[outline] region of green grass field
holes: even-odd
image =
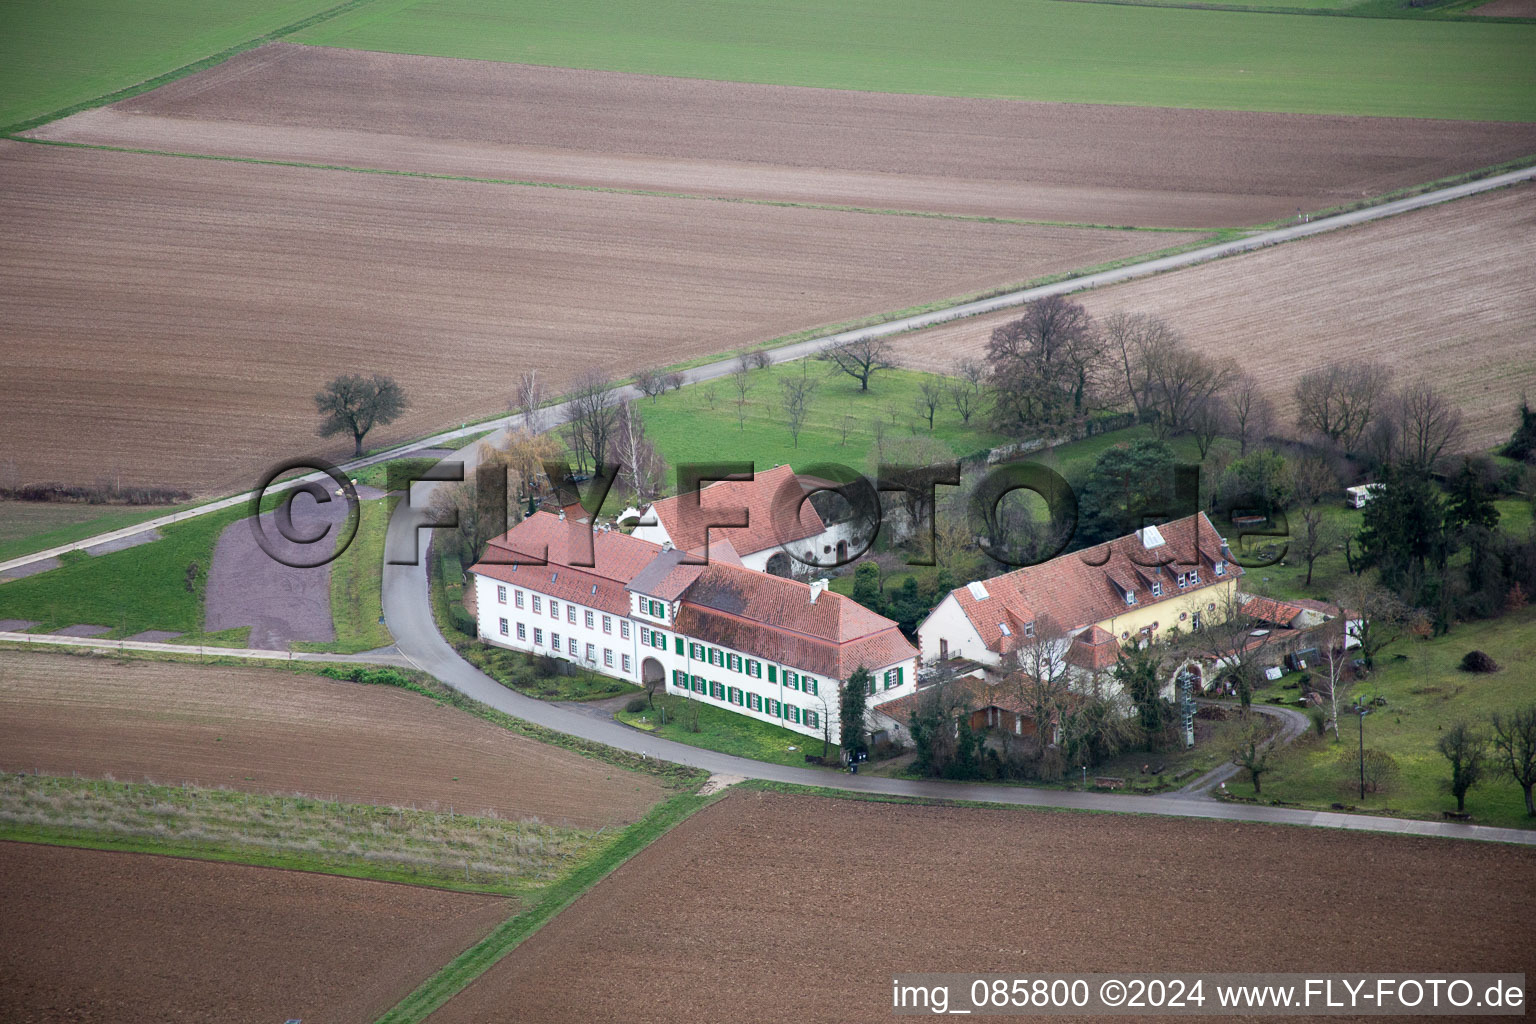
[[[1401,776],[1385,795],[1368,794],[1362,802],[1347,770],[1339,764],[1342,753],[1358,751],[1358,724],[1351,714],[1340,723],[1340,739],[1304,740],[1286,754],[1279,770],[1263,780],[1264,796],[1324,808],[1337,801],[1377,813],[1434,818],[1455,807],[1455,800],[1442,788],[1449,775],[1447,763],[1434,747],[1442,727],[1464,717],[1488,732],[1487,718],[1492,711],[1511,712],[1536,701],[1536,677],[1529,668],[1536,659],[1536,607],[1497,620],[1458,625],[1444,636],[1427,641],[1408,638],[1391,645],[1379,656],[1376,676],[1357,684],[1354,693],[1369,699],[1379,695],[1386,698],[1387,706],[1374,709],[1364,721],[1365,747],[1383,750],[1397,760]],[[1522,791],[1513,780],[1496,774],[1468,794],[1467,809],[1480,824],[1525,828],[1536,826],[1525,814]],[[1462,657],[1473,648],[1489,653],[1503,668],[1492,675],[1468,674],[1457,667]],[[1233,792],[1249,793],[1247,786],[1237,785]]]
[[[0,125],[12,125],[74,106],[166,74],[338,6],[340,0],[141,0],[130,3],[104,3],[88,0],[17,0],[0,6]]]
[[[119,506],[79,503],[15,501],[0,501],[0,562],[32,552],[70,543],[122,528],[193,506]]]
[[[656,709],[649,708],[640,712],[620,711],[614,716],[620,721],[681,743],[770,763],[805,768],[807,754],[822,755],[823,740],[753,719],[703,698],[690,702],[697,711],[700,731],[692,732],[683,726],[685,712],[690,710],[688,698],[664,693],[655,698]],[[828,760],[835,765],[840,755],[840,747],[835,743],[826,747]],[[664,725],[659,722],[659,708],[666,708],[667,721]]]
[[[943,379],[915,371],[893,370],[876,372],[867,391],[860,391],[858,382],[823,362],[809,361],[810,375],[819,383],[797,446],[783,418],[781,380],[801,374],[799,362],[751,372],[743,426],[738,420],[735,390],[729,379],[681,388],[653,401],[644,399],[634,404],[645,423],[646,433],[668,464],[730,460],[752,461],[759,472],[787,463],[802,471],[818,463],[838,463],[871,475],[878,429],[884,432],[881,444],[891,459],[914,437],[931,437],[956,457],[982,452],[1009,439],[986,430],[979,411],[967,427],[947,402],[938,409],[932,434],[916,407],[922,380]],[[848,432],[845,444],[842,433],[846,416]]]
[[[610,0],[546,0],[508,5],[490,0],[379,0],[295,34],[294,41],[331,46],[699,78],[875,91],[1086,103],[1518,121],[1536,119],[1536,26],[1370,18],[1342,18],[1031,0],[989,0],[943,10],[924,0],[854,0],[829,6],[770,0],[663,0],[641,5],[619,5]]]
[[[38,620],[43,631],[79,623],[109,626],[115,638],[154,628],[192,634],[199,633],[203,625],[203,594],[213,550],[222,529],[247,515],[244,504],[163,528],[161,540],[98,556],[70,553],[59,568],[0,585],[0,617]],[[188,568],[195,563],[196,570],[188,586]]]

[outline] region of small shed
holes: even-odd
[[[1361,508],[1376,497],[1383,485],[1376,483],[1367,484],[1348,487],[1346,491],[1347,501],[1352,508]]]

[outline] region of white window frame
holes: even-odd
[[[507,587],[504,585],[498,585],[497,588],[498,603],[503,604],[507,604]]]
[[[499,630],[501,635],[506,636],[510,636],[510,627],[508,619],[504,618],[500,618],[499,623]]]
[[[522,622],[518,622],[516,628],[517,639],[521,641],[526,641],[527,637],[526,632],[526,624]]]
[[[613,667],[614,662],[613,655],[614,653],[612,649],[604,649],[604,661],[605,667]]]

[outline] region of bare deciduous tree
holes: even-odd
[[[1147,405],[1156,415],[1155,433],[1164,438],[1191,428],[1193,417],[1202,406],[1224,392],[1236,375],[1235,366],[1228,362],[1215,361],[1179,342],[1148,349],[1144,371],[1148,382]]]
[[[1220,676],[1234,683],[1242,708],[1248,709],[1261,672],[1260,652],[1252,643],[1252,633],[1261,623],[1246,607],[1243,597],[1234,585],[1222,589],[1220,597],[1199,591],[1183,602],[1188,630],[1178,641],[1188,651],[1215,664]]]
[[[732,387],[735,393],[735,404],[737,409],[739,430],[744,431],[745,410],[747,406],[747,397],[752,385],[749,367],[740,364],[732,373],[730,379]]]
[[[1260,388],[1257,381],[1250,373],[1239,372],[1229,387],[1226,399],[1230,417],[1231,436],[1239,442],[1239,457],[1246,456],[1249,445],[1262,441],[1272,433],[1274,428],[1274,405]]]
[[[817,387],[817,382],[808,376],[808,364],[803,364],[803,373],[797,377],[792,376],[781,379],[782,404],[786,425],[790,430],[795,448],[798,448],[798,438],[809,412],[809,409]]]
[[[1116,312],[1104,319],[1101,325],[1107,351],[1115,363],[1122,397],[1131,401],[1139,419],[1150,410],[1152,382],[1148,370],[1161,359],[1164,352],[1181,344],[1179,334],[1163,320],[1141,314]]]
[[[513,402],[515,411],[523,417],[523,426],[529,431],[536,433],[540,431],[541,409],[545,399],[545,389],[537,369],[529,369],[520,372]]]
[[[653,401],[667,390],[667,386],[664,376],[653,369],[640,369],[634,375],[635,387],[646,397]]]
[[[878,371],[891,368],[895,365],[890,357],[888,342],[883,338],[869,338],[844,342],[825,351],[821,357],[830,362],[840,371],[847,374],[860,382],[860,390],[867,391],[871,377]]]
[[[1359,360],[1332,362],[1302,375],[1294,386],[1298,426],[1346,450],[1353,450],[1378,415],[1382,404],[1388,397],[1391,370],[1381,364]]]
[[[611,448],[616,454],[621,464],[619,481],[631,491],[641,505],[655,499],[666,486],[666,464],[645,434],[643,419],[634,412],[629,401],[620,407]]]
[[[1528,816],[1536,816],[1536,804],[1533,800],[1533,789],[1536,785],[1536,703],[1506,716],[1496,711],[1492,716],[1494,756],[1498,767],[1522,787]]]
[[[1401,466],[1421,475],[1428,475],[1443,454],[1452,453],[1462,440],[1462,415],[1459,409],[1427,381],[1421,379],[1405,386],[1398,392],[1392,405],[1390,418],[1396,438],[1395,461]]]
[[[1363,576],[1357,575],[1346,580],[1338,597],[1348,613],[1357,616],[1346,624],[1348,635],[1358,643],[1362,659],[1367,666],[1373,666],[1376,656],[1386,647],[1405,636],[1410,617],[1409,610],[1397,596]]]
[[[1061,296],[1051,296],[1026,303],[1022,317],[995,328],[989,340],[986,357],[990,372],[988,379],[998,426],[1016,433],[1083,415],[1101,387],[1107,366],[1105,342],[1084,306]]]
[[[1256,795],[1261,793],[1261,779],[1263,775],[1269,773],[1274,766],[1276,754],[1270,733],[1259,720],[1255,720],[1243,731],[1230,749],[1231,760],[1247,773]]]
[[[585,471],[589,466],[596,469],[604,465],[609,453],[609,447],[618,419],[617,400],[613,392],[613,382],[607,375],[596,369],[588,369],[565,397],[568,413],[564,434],[571,451],[576,455],[579,470]]]
[[[681,389],[687,382],[685,374],[680,371],[673,371],[663,375],[663,380],[669,390],[675,391]]]
[[[1291,549],[1297,557],[1305,563],[1307,568],[1304,586],[1311,587],[1316,561],[1339,543],[1341,533],[1332,520],[1328,518],[1324,508],[1316,504],[1303,505],[1296,514],[1301,522],[1301,529],[1292,534]]]
[[[1191,412],[1189,420],[1189,428],[1196,442],[1198,452],[1202,463],[1206,459],[1215,440],[1228,430],[1230,421],[1230,412],[1226,403],[1220,395],[1212,395],[1199,402]]]
[[[926,418],[930,431],[934,430],[934,421],[937,408],[943,402],[945,395],[945,388],[942,380],[936,377],[924,377],[919,386],[919,393],[918,406],[919,410]]]

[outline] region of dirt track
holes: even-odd
[[[1310,829],[1112,815],[907,806],[739,792],[663,837],[587,894],[431,1017],[432,1024],[490,1024],[501,1021],[845,1021],[881,1019],[890,1012],[890,975],[901,972],[1144,973],[1163,971],[1525,971],[1536,969],[1536,927],[1527,909],[1536,895],[1536,854],[1529,849]]]
[[[0,842],[0,920],[5,920],[5,941],[0,944],[0,1018],[21,1024],[115,1024],[304,1020],[329,1023],[370,1021],[511,913],[511,905],[502,898],[287,871],[140,855]]]
[[[316,450],[345,456],[351,443],[319,442],[312,394],[333,374],[354,370],[392,373],[414,403],[405,417],[367,439],[377,445],[505,410],[518,369],[535,364],[556,389],[589,365],[618,372],[714,353],[815,325],[887,311],[1168,245],[1168,235],[975,223],[402,178],[56,148],[0,142],[0,323],[0,359],[8,369],[0,391],[0,432],[23,480],[92,480],[120,469],[122,484],[155,482],[212,494],[251,487],[277,460]]]
[[[476,815],[488,809],[503,817],[588,827],[633,821],[665,794],[656,780],[525,738],[408,691],[336,681],[305,673],[19,652],[0,652],[0,769],[166,783],[187,782],[257,792],[300,793],[354,802],[447,809]]]
[[[1301,369],[1343,354],[1382,360],[1394,366],[1401,380],[1423,375],[1460,402],[1470,447],[1486,447],[1508,438],[1522,390],[1536,391],[1536,278],[1527,269],[1536,264],[1536,185],[1523,185],[1327,235],[1085,294],[1079,298],[1097,316],[1120,310],[1160,315],[1205,352],[1236,358],[1257,377],[1278,405],[1282,427],[1289,428],[1294,412],[1291,387]],[[1019,315],[1014,312],[980,317],[900,337],[893,344],[905,366],[941,370],[966,356],[980,356],[994,327]]]
[[[944,98],[741,84],[273,44],[107,109],[84,113],[38,130],[39,137],[147,148],[492,177],[1085,223],[1201,227],[1244,225],[1278,219],[1536,152],[1536,125],[1245,113]]]

